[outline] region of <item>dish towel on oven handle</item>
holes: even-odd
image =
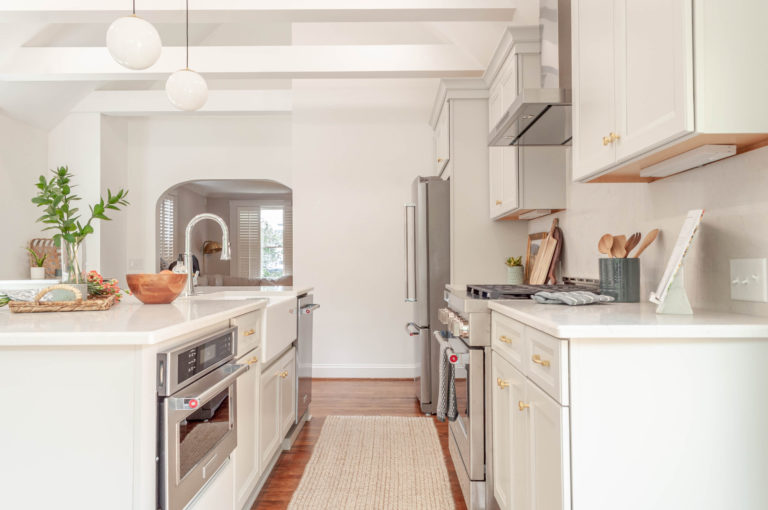
[[[564,304],[574,306],[596,304],[615,301],[613,297],[605,295],[600,295],[586,291],[554,292],[541,291],[531,296],[532,299],[541,304]]]
[[[449,343],[441,334],[438,340],[440,346],[439,357],[439,389],[436,410],[437,419],[442,422],[447,418],[450,421],[455,421],[458,415],[457,408],[457,401],[455,383],[455,366],[449,362],[447,350],[451,347]]]

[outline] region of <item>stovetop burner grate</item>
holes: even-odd
[[[597,286],[566,284],[544,285],[531,285],[524,284],[520,285],[467,285],[467,294],[473,298],[486,299],[529,299],[531,295],[541,291],[561,292],[576,291],[588,291],[598,293]]]

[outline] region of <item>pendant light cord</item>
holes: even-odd
[[[186,69],[189,69],[189,0],[186,0]]]
[[[135,0],[133,0],[132,11],[132,12],[135,17]]]

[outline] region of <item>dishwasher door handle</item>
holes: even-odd
[[[303,305],[300,309],[302,314],[308,314],[306,315],[312,314],[312,312],[320,307],[320,305],[318,304],[309,304],[307,305]]]

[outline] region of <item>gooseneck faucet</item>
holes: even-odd
[[[194,226],[199,222],[207,219],[216,221],[221,226],[222,232],[222,241],[221,260],[230,260],[231,256],[230,254],[231,250],[229,239],[228,227],[222,218],[216,215],[208,213],[203,213],[195,216],[191,219],[186,228],[185,235],[185,242],[184,261],[188,276],[186,284],[185,296],[191,296],[195,294],[193,280],[193,260],[191,250],[191,232]]]

